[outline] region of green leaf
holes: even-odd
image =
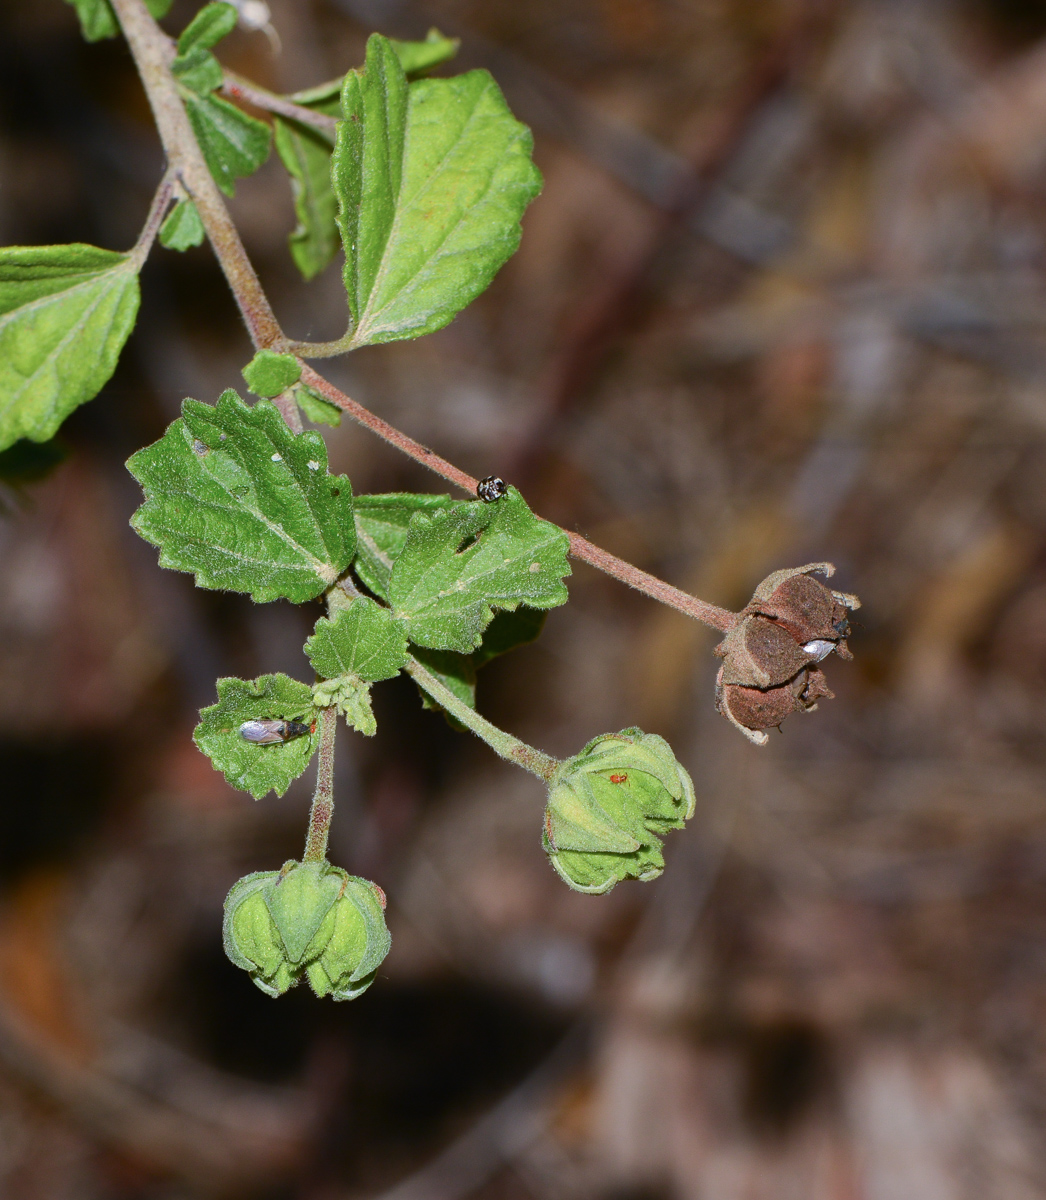
[[[271,135],[268,125],[246,114],[225,100],[212,94],[201,96],[183,86],[180,92],[203,155],[218,186],[228,197],[235,194],[234,180],[252,175],[265,161],[269,154]]]
[[[297,225],[288,240],[293,259],[305,279],[312,279],[330,264],[341,246],[336,220],[337,204],[331,182],[331,154],[334,139],[316,128],[278,116],[274,122],[276,149],[291,179]],[[406,74],[430,68],[454,56],[460,39],[447,39],[433,28],[424,42],[390,41]],[[341,93],[345,77],[340,77],[317,87],[288,96],[294,103],[331,116],[341,117]]]
[[[191,200],[185,199],[178,202],[164,221],[159,233],[159,240],[164,247],[178,251],[184,251],[192,247],[199,246],[205,239],[205,230],[195,205]]]
[[[65,0],[76,9],[84,38],[90,42],[117,36],[121,30],[114,12],[108,0]],[[146,6],[153,17],[159,19],[166,15],[171,6],[172,0],[146,0]]]
[[[366,587],[383,600],[388,600],[388,583],[394,563],[406,542],[411,518],[417,513],[429,513],[452,507],[463,502],[455,502],[446,494],[391,493],[356,496],[355,514],[358,539],[357,556],[354,565],[355,572]]]
[[[474,500],[431,515],[417,514],[411,520],[405,543],[394,564],[387,592],[394,612],[406,622],[408,637],[419,645],[468,653],[478,646],[495,608],[513,610],[521,603],[543,610],[564,603],[568,597],[562,578],[571,573],[567,560],[568,538],[558,527],[534,516],[517,490],[511,487],[507,496],[493,504]]]
[[[302,366],[292,354],[283,354],[264,349],[257,352],[241,373],[251,391],[261,397],[276,397],[297,382],[301,375]]]
[[[126,464],[145,492],[146,501],[133,516],[131,524],[145,540],[161,548],[160,566],[195,573],[197,586],[246,592],[258,602],[282,597],[300,604],[328,588],[351,562],[356,547],[350,480],[328,473],[324,440],[313,432],[293,435],[272,403],[264,399],[250,408],[230,389],[212,407],[187,398],[182,413],[160,440],[136,453]]]
[[[407,640],[403,626],[388,609],[365,597],[355,597],[349,605],[331,618],[322,618],[317,622],[314,634],[306,641],[304,649],[317,674],[327,679],[350,674],[370,683],[394,677],[406,662]]]
[[[388,39],[405,74],[410,75],[430,69],[454,57],[457,53],[460,46],[460,38],[447,38],[435,28],[431,28],[424,41],[403,41],[396,39]]]
[[[139,304],[138,263],[133,256],[81,244],[50,246],[7,247],[0,250],[0,450],[24,436],[38,442],[51,438],[70,411],[94,397],[113,374],[120,353],[135,322]]]
[[[194,732],[194,742],[231,785],[259,799],[271,790],[282,796],[292,781],[303,773],[317,747],[319,737],[315,732],[280,743],[259,744],[246,741],[238,732],[242,723],[254,719],[311,720],[313,712],[312,688],[283,674],[269,674],[252,681],[224,677],[217,681],[218,703],[201,710],[201,720]]]
[[[181,84],[199,97],[205,98],[222,85],[223,79],[223,71],[216,57],[203,47],[196,47],[187,53],[178,56],[171,62],[171,71]]]
[[[347,74],[341,103],[346,119],[339,124],[331,176],[339,208],[338,221],[346,256],[344,278],[353,322],[355,346],[414,337],[440,329],[487,287],[497,270],[519,245],[521,214],[540,189],[540,175],[531,160],[532,139],[529,130],[513,118],[496,84],[486,71],[474,71],[449,79],[423,79],[409,85],[390,41],[376,34],[368,42],[365,72]]]
[[[336,218],[337,205],[331,183],[331,165],[332,139],[316,128],[277,117],[274,121],[276,150],[291,179],[297,225],[288,238],[291,254],[303,277],[308,280],[316,276],[332,261],[340,246]],[[297,103],[328,115],[341,116],[340,91],[326,94],[312,100],[292,97]]]
[[[305,417],[313,423],[336,427],[340,425],[342,417],[341,409],[320,396],[310,388],[300,383],[295,389],[295,397]]]
[[[217,2],[207,4],[199,11],[179,37],[177,45],[179,55],[184,55],[198,47],[209,50],[219,41],[233,31],[237,23],[238,17],[237,9],[230,3]]]
[[[514,611],[501,611],[496,614],[484,633],[481,645],[472,655],[472,661],[477,669],[493,659],[523,645],[535,641],[542,632],[548,612],[522,605]]]

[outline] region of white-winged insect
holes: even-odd
[[[276,718],[278,719],[255,719],[244,722],[239,728],[239,734],[244,740],[256,744],[271,744],[284,743],[290,740],[310,734],[315,726],[306,723]]]

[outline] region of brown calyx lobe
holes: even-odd
[[[775,572],[762,581],[732,630],[714,651],[724,660],[716,685],[716,708],[752,740],[765,743],[765,729],[778,726],[791,712],[815,710],[818,699],[834,697],[816,664],[834,649],[843,658],[851,658],[845,639],[849,632],[848,609],[860,606],[856,598],[831,590],[809,574],[816,569],[829,576],[835,569],[829,564],[810,564],[806,567]]]
[[[838,654],[845,659],[852,658],[845,641],[850,632],[847,606],[841,602],[840,596],[809,575],[793,575],[780,583],[766,599],[753,598],[744,612],[760,615],[770,619],[787,631],[801,644],[816,640],[833,641]]]

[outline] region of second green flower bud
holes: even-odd
[[[650,880],[662,874],[664,864],[660,839],[669,829],[680,828],[693,814],[696,802],[693,783],[664,738],[633,728],[595,738],[577,755],[562,763],[550,781],[542,843],[556,871],[574,890],[602,894],[624,879]]]

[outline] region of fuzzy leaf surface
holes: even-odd
[[[180,90],[190,121],[209,169],[220,189],[228,196],[234,196],[236,179],[251,176],[266,160],[270,151],[271,134],[268,125],[248,115],[229,102],[213,94],[200,95],[184,85]]]
[[[180,55],[184,55],[196,48],[211,49],[219,41],[233,31],[237,23],[238,13],[234,5],[217,0],[202,7],[179,37],[177,47]]]
[[[483,632],[494,616],[494,609],[515,610],[521,602],[532,608],[547,609],[566,602],[568,595],[563,578],[571,573],[567,560],[568,538],[558,527],[534,516],[515,487],[494,505],[474,500],[428,516],[418,513],[411,520],[406,541],[394,564],[388,588],[393,612],[405,621],[409,638],[419,645],[468,653],[480,645]]]
[[[271,398],[279,395],[297,382],[301,374],[301,365],[293,355],[277,353],[266,349],[257,352],[242,372],[245,381],[252,392],[261,397]]]
[[[89,42],[118,36],[120,29],[115,13],[108,0],[66,0],[77,12],[84,38]],[[153,17],[159,19],[166,15],[172,5],[172,0],[146,0],[146,6]]]
[[[364,585],[382,599],[388,600],[388,583],[394,563],[406,542],[411,518],[417,513],[430,513],[458,505],[446,494],[391,493],[366,495],[356,497],[355,509],[358,544],[354,569]]]
[[[178,55],[171,63],[171,71],[184,88],[204,98],[221,86],[223,79],[223,71],[216,57],[203,47],[195,47],[185,54]]]
[[[314,634],[305,642],[305,652],[317,673],[326,680],[349,674],[354,675],[365,681],[374,682],[394,677],[406,662],[407,640],[403,626],[390,611],[369,598],[355,597],[349,607],[339,611],[331,618],[322,618],[317,622]]]
[[[300,384],[294,388],[294,395],[304,417],[314,424],[321,424],[333,427],[341,426],[342,410],[338,407],[319,395],[306,385]]]
[[[200,711],[201,722],[194,731],[194,742],[231,785],[259,799],[272,790],[282,796],[290,783],[304,772],[318,744],[318,735],[313,733],[281,743],[259,744],[248,742],[238,733],[242,723],[254,719],[310,720],[313,711],[312,688],[283,674],[270,674],[251,681],[225,677],[217,681],[218,702]]]
[[[350,480],[328,474],[325,443],[316,433],[292,434],[273,403],[263,400],[249,408],[233,391],[225,392],[214,408],[190,399],[183,402],[183,414],[158,441],[135,454],[126,465],[145,491],[146,501],[133,516],[131,524],[145,540],[160,548],[160,566],[194,573],[198,586],[246,592],[257,602],[285,598],[299,604],[318,595],[333,583],[351,562],[356,545]]]
[[[340,123],[332,164],[332,180],[339,207],[338,222],[346,257],[344,275],[356,346],[416,337],[440,329],[489,285],[495,273],[519,245],[521,214],[540,189],[540,174],[531,160],[531,131],[514,119],[490,74],[479,69],[450,79],[425,79],[409,84],[392,44],[378,34],[368,40],[365,71],[346,75],[341,105],[346,119]]]
[[[203,224],[195,205],[191,200],[185,199],[178,202],[164,221],[159,232],[160,243],[166,248],[177,251],[183,251],[202,244],[206,235]]]
[[[38,442],[51,438],[70,411],[93,398],[110,378],[135,321],[139,303],[138,265],[133,256],[82,244],[0,248],[0,450],[24,437]]]

